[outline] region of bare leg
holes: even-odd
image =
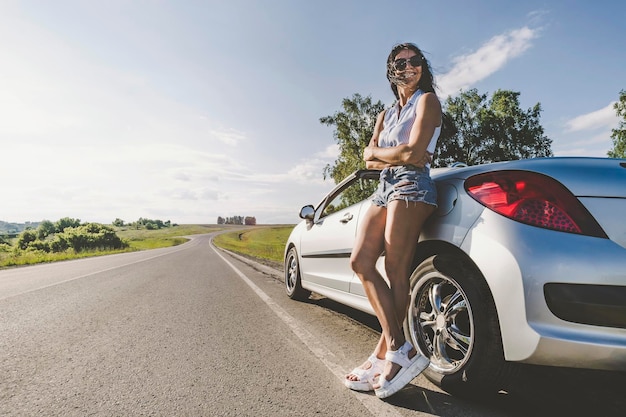
[[[385,233],[385,267],[390,286],[391,297],[394,308],[387,321],[389,327],[388,332],[389,336],[385,336],[388,349],[397,350],[405,341],[402,325],[407,312],[410,298],[409,275],[417,241],[424,222],[433,211],[435,207],[422,203],[408,203],[402,200],[397,200],[389,203],[387,213]],[[400,369],[400,365],[388,362],[380,378],[392,379]],[[408,357],[414,357],[417,352],[413,348]],[[382,314],[389,314],[384,309]]]
[[[382,285],[389,290],[386,283],[383,278],[376,269],[375,265],[384,248],[384,237],[387,209],[372,205],[364,217],[361,225],[358,229],[351,258],[351,265],[363,283],[367,295],[372,303],[370,294],[372,291],[370,281],[378,281]],[[386,352],[386,342],[384,334],[382,333],[374,352],[379,359],[383,359]],[[368,369],[372,366],[368,360],[360,366],[363,369]],[[357,375],[349,374],[345,378],[354,381],[358,379]],[[368,281],[364,280],[363,274],[367,275]],[[376,313],[378,317],[378,311]]]
[[[351,258],[351,266],[362,282],[367,296],[381,325],[384,337],[388,344],[392,336],[396,336],[392,328],[397,322],[391,290],[376,268],[376,263],[386,245],[384,241],[386,221],[388,216],[387,209],[372,205],[368,210],[363,220],[362,226],[358,231],[354,249]]]

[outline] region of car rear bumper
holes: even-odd
[[[494,297],[500,323],[506,360],[546,365],[621,370],[626,370],[626,330],[624,314],[626,301],[626,249],[610,240],[547,230],[518,223],[485,209],[460,246],[474,261],[485,277]]]

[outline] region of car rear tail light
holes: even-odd
[[[479,174],[466,180],[465,187],[470,196],[486,207],[506,217],[519,222],[543,228],[604,238],[608,237],[596,221],[577,198],[564,186],[554,179],[539,173],[524,171],[499,171],[490,173]]]

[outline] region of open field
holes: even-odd
[[[234,226],[216,225],[178,225],[172,227],[155,230],[140,229],[120,228],[116,232],[118,236],[126,241],[130,244],[130,250],[142,250],[173,246],[186,242],[188,240],[183,236],[198,234],[211,233],[229,228]]]

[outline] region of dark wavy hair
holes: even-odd
[[[395,57],[403,50],[410,50],[416,53],[416,55],[420,56],[422,60],[422,72],[420,80],[418,83],[418,88],[424,92],[431,92],[435,93],[435,84],[431,66],[420,49],[414,43],[402,43],[394,46],[391,51],[387,59],[387,79],[389,80],[391,88],[396,98],[399,99],[399,96],[396,82],[393,80],[397,79],[395,75],[396,71],[394,65]]]

